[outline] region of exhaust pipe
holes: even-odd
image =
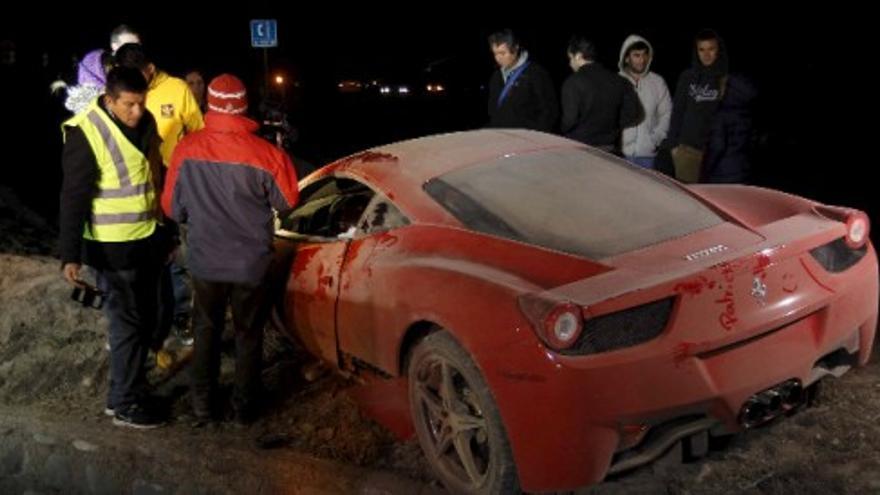
[[[752,428],[767,422],[798,407],[803,404],[804,395],[800,380],[792,379],[758,393],[749,398],[742,407],[739,416],[740,424],[745,428]]]

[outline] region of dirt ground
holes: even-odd
[[[111,492],[132,483],[132,493],[429,493],[443,491],[432,477],[415,441],[402,442],[359,410],[355,398],[359,385],[332,373],[307,382],[300,371],[304,358],[275,333],[268,333],[264,380],[270,394],[269,414],[250,427],[236,427],[227,422],[195,429],[189,416],[186,373],[169,374],[151,371],[157,394],[166,399],[173,420],[164,428],[143,433],[113,426],[102,413],[107,385],[108,353],[104,348],[106,323],[99,311],[82,308],[69,300],[69,288],[61,279],[58,260],[52,257],[54,230],[0,189],[0,493],[68,493],[79,491]],[[673,452],[658,463],[577,493],[597,494],[640,493],[697,494],[740,493],[795,494],[880,493],[880,364],[873,364],[822,384],[816,405],[784,420],[737,436],[730,444],[693,463],[681,464]],[[231,379],[232,355],[226,351],[222,371],[226,384]],[[76,474],[78,463],[85,463],[88,476]],[[74,446],[59,452],[61,444]]]

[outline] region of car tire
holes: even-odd
[[[501,418],[489,388],[469,354],[445,331],[430,334],[417,344],[409,356],[407,368],[409,398],[416,434],[423,451],[434,472],[450,492],[469,494],[520,493],[515,464]]]

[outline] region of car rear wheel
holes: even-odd
[[[519,492],[516,470],[501,419],[489,389],[479,371],[465,350],[447,333],[441,331],[431,334],[420,342],[413,350],[408,363],[409,397],[416,433],[422,449],[434,471],[452,493],[473,493],[486,494]]]

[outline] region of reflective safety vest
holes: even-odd
[[[97,98],[84,110],[62,124],[62,132],[66,135],[67,127],[79,127],[83,132],[96,159],[99,170],[96,195],[93,200],[90,220],[85,226],[83,238],[101,242],[125,242],[146,238],[154,232],[157,223],[154,212],[155,193],[152,186],[149,162],[145,155],[127,139],[105,111],[99,108]]]

